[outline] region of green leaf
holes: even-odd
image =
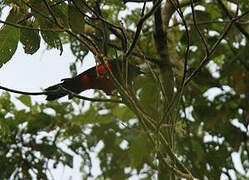
[[[84,43],[83,45],[80,41],[73,37],[71,37],[70,39],[71,43],[70,44],[71,48],[70,46],[72,53],[76,56],[76,60],[80,60],[81,62],[83,61],[85,56],[88,54],[89,50],[85,45],[84,47]]]
[[[46,157],[51,157],[55,155],[57,150],[56,146],[43,143],[44,144],[36,144],[36,149],[42,153],[40,154],[42,154]]]
[[[150,153],[149,155],[150,149],[149,151],[150,147],[147,141],[145,140],[147,139],[146,135],[142,134],[139,134],[132,142],[130,145],[129,152],[129,157],[131,162],[131,166],[139,171],[141,170],[144,163],[145,159],[150,159]]]
[[[19,39],[19,29],[8,25],[3,25],[3,26],[0,30],[0,67],[5,63],[9,61],[14,54],[17,48],[18,43]],[[19,15],[17,9],[12,8],[10,11],[8,16],[6,20],[7,22],[16,23],[19,17]]]
[[[85,124],[102,123],[109,123],[113,121],[114,119],[105,114],[103,115],[98,114],[98,111],[94,109],[95,108],[91,105],[89,109],[83,114],[78,115],[73,117],[73,121],[74,123],[79,125],[81,124]]]
[[[53,29],[58,28],[53,21],[48,18],[46,18],[48,14],[50,14],[46,7],[46,5],[42,2],[44,1],[32,0],[31,3],[32,7],[32,12],[34,15],[39,24],[41,29],[51,29],[51,31],[41,31],[41,35],[42,35],[44,41],[51,47],[59,49],[62,55],[63,49],[62,44],[58,32],[54,32]],[[60,19],[58,20],[60,21],[64,21],[61,19],[66,19],[64,18]],[[33,8],[37,9],[34,12]],[[38,10],[41,13],[37,13]],[[59,13],[59,10],[58,11]]]
[[[62,154],[64,158],[64,163],[67,165],[71,168],[73,168],[73,156],[65,152],[62,152]]]
[[[26,54],[33,54],[39,49],[40,45],[40,37],[38,31],[23,29],[21,29],[20,34],[20,40],[23,45],[24,50]],[[26,22],[25,25],[31,27],[32,27],[31,23],[29,26]]]
[[[68,10],[66,9],[68,9],[66,5],[63,3],[62,2],[60,6],[56,6],[52,7],[52,11],[53,10],[57,20],[59,24],[67,28],[69,27],[68,22],[68,18],[66,14]]]
[[[33,114],[29,114],[33,117],[28,119],[29,123],[28,124],[28,128],[27,132],[34,134],[35,134],[39,131],[41,131],[48,128],[50,124],[54,122],[54,118],[51,116],[45,113],[37,113],[35,114],[31,113]]]
[[[30,107],[32,106],[32,104],[30,96],[26,95],[22,95],[17,98],[17,99],[21,101],[25,106]]]
[[[74,6],[75,5],[69,4],[68,11],[69,23],[72,30],[73,31],[77,33],[84,33],[84,29],[85,21],[83,16],[79,10],[79,9]]]
[[[0,117],[5,115],[14,110],[15,106],[12,102],[11,104],[10,98],[10,94],[8,92],[4,92],[0,97]]]
[[[126,106],[115,106],[115,107],[112,112],[114,116],[116,116],[120,119],[124,121],[127,121],[133,118],[136,118],[135,114]]]
[[[150,115],[156,118],[158,118],[158,112],[162,106],[162,102],[160,100],[160,92],[157,84],[152,77],[148,76],[140,76],[136,78],[134,85],[135,90],[139,90],[138,92],[139,99],[144,108],[147,110]]]
[[[54,48],[56,48],[60,50],[62,54],[63,50],[63,49],[61,41],[59,37],[58,33],[54,32],[48,32],[42,31],[41,34],[43,38],[44,41],[50,46]],[[54,24],[53,24],[45,19],[41,18],[39,19],[38,17],[38,19],[41,29],[51,29],[55,28]]]
[[[202,161],[204,157],[204,153],[205,153],[201,144],[198,140],[194,139],[192,140],[191,141],[193,149],[195,152],[196,157],[196,161],[195,162],[197,166]]]

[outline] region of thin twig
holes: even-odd
[[[209,53],[208,44],[204,36],[201,32],[198,26],[197,22],[196,15],[193,3],[193,0],[191,0],[191,5],[192,15],[194,23],[194,25],[197,31],[198,32],[201,39],[204,45],[206,50],[206,54],[208,55]]]
[[[83,4],[84,2],[84,4],[98,19],[104,23],[105,23],[111,27],[119,30],[121,33],[123,37],[122,38],[120,37],[122,36],[118,36],[116,37],[121,38],[122,42],[122,44],[125,52],[127,48],[127,42],[124,31],[123,30],[120,26],[115,25],[108,21],[104,18],[101,16],[90,7],[87,3],[88,2],[82,1]],[[75,2],[74,4],[76,6],[77,6]],[[79,7],[78,9],[81,11]],[[115,33],[114,33],[115,35],[117,34]]]
[[[60,85],[59,88],[66,92],[69,96],[75,97],[79,99],[90,101],[97,102],[105,102],[120,103],[124,103],[123,101],[114,99],[110,99],[94,98],[90,98],[83,96],[77,94],[72,91],[71,91],[68,89],[67,89]]]
[[[170,156],[174,158],[176,161],[176,162],[180,167],[181,168],[186,172],[187,172],[187,174],[191,176],[193,180],[193,177],[191,173],[179,159],[177,158],[172,149],[168,143],[164,136],[160,131],[159,133],[160,137],[162,140],[162,141],[166,147],[167,147],[169,151],[168,151]]]
[[[50,6],[48,2],[48,0],[43,0],[43,1],[47,8],[54,21],[59,28],[64,29],[64,28],[59,22],[57,19],[57,18],[54,12]]]
[[[163,0],[158,0],[156,4],[155,2],[155,4],[150,11],[141,18],[140,19],[137,25],[137,27],[134,39],[131,45],[127,51],[124,56],[126,58],[130,55],[135,46],[137,42],[142,29],[143,24],[145,21],[146,20],[155,12],[160,5],[162,1]]]
[[[156,57],[152,57],[146,56],[146,55],[142,53],[142,55],[139,51],[138,49],[138,52],[132,52],[131,56],[132,55],[136,57],[142,58],[146,58],[146,60],[150,62],[155,64],[160,65],[160,62],[158,58]],[[122,51],[122,48],[120,47],[115,43],[116,44],[109,42],[106,44],[116,50]],[[91,34],[92,37],[99,41],[102,39],[100,38],[95,35]]]
[[[102,41],[103,45],[103,50],[104,56],[108,56],[108,53],[107,44],[109,41],[107,29],[107,24],[102,21],[102,27],[104,28],[101,28],[102,33],[103,37]],[[100,16],[102,16],[102,14],[99,3],[96,1],[95,4],[96,4],[96,8],[97,12],[99,15]]]
[[[164,157],[163,159],[165,164],[177,175],[181,177],[186,179],[190,179],[193,180],[193,178],[192,174],[189,174],[185,173],[174,167],[168,162],[167,161]],[[163,158],[163,155],[160,150],[160,154]]]
[[[0,89],[4,89],[3,90],[19,94],[28,95],[47,95],[51,93],[51,91],[49,92],[50,91],[38,92],[29,92],[16,90],[12,89],[2,86],[0,86]],[[55,92],[54,90],[53,93]]]
[[[231,20],[233,17],[229,12],[227,8],[225,6],[221,0],[217,0],[217,1],[225,15]],[[247,38],[248,41],[249,39],[249,35],[247,31],[237,22],[234,23],[234,24],[237,29]],[[238,10],[236,10],[236,14],[238,14]],[[238,5],[239,7],[239,2]]]
[[[190,38],[187,24],[184,17],[183,13],[181,9],[181,6],[178,0],[177,1],[177,7],[175,7],[176,9],[176,10],[180,16],[184,25],[186,31],[187,43],[187,47],[185,51],[184,60],[184,74],[183,74],[181,86],[183,86],[183,84],[185,80],[187,74],[188,68],[187,70],[188,60],[189,53],[190,43]],[[191,0],[190,4],[193,5],[193,0]],[[171,3],[175,6],[174,4],[173,1],[170,0]]]
[[[234,24],[235,19],[232,19],[228,25],[227,25],[219,38],[216,42],[212,47],[210,50],[208,55],[205,55],[205,56],[201,62],[198,66],[186,80],[185,79],[184,86],[185,86],[191,81],[194,76],[196,76],[196,75],[201,69],[209,60],[209,58],[214,52],[217,47],[223,39],[225,37],[232,26],[233,22]]]
[[[221,21],[215,20],[213,21],[199,21],[195,23],[199,26],[200,25],[218,24],[223,24],[228,23],[231,21],[229,20],[225,20]],[[184,23],[182,22],[178,22],[174,24],[168,27],[170,28],[168,29],[173,28],[179,25],[184,25]],[[237,21],[238,24],[249,24],[249,21],[245,20],[247,21]],[[194,26],[194,22],[193,21],[189,21],[188,23],[187,21],[187,24],[192,26],[193,24]]]
[[[241,15],[234,18],[233,19],[237,22],[238,19],[240,19],[248,14],[249,14],[249,10],[248,10],[242,14]]]
[[[43,17],[52,23],[54,22],[49,18],[49,17],[45,15],[35,8],[34,8],[28,3],[24,0],[20,0],[33,11],[38,14],[42,17]]]
[[[99,57],[99,61],[100,61],[107,71],[108,75],[112,78],[110,78],[111,80],[122,95],[126,97],[127,101],[126,104],[133,106],[134,110],[136,110],[137,113],[136,114],[140,116],[144,119],[155,129],[156,127],[156,123],[153,118],[150,117],[143,109],[139,103],[139,102],[133,93],[133,95],[130,94],[132,93],[129,89],[128,87],[124,87],[123,84],[120,83],[113,73],[110,68],[108,68],[106,63],[103,58],[104,57]]]
[[[100,56],[101,52],[100,54],[100,51],[96,45],[95,47],[95,43],[86,36],[83,34],[79,34],[82,36],[78,36],[77,33],[74,32],[69,30],[68,28],[66,31],[66,32],[71,35],[77,39],[87,47],[96,57]],[[90,43],[93,45],[88,44]]]
[[[57,26],[61,29],[77,39],[87,47],[88,47],[89,50],[96,56],[100,56],[100,51],[97,46],[93,41],[83,34],[79,33],[82,36],[80,37],[74,32],[68,29],[66,29],[61,25],[59,23],[57,20],[57,19],[53,11],[47,1],[48,0],[43,0],[47,8],[54,20]]]
[[[137,44],[136,44],[135,48],[138,53],[134,52],[130,53],[133,55],[144,59],[150,71],[153,76],[154,79],[158,81],[164,97],[166,98],[166,92],[164,88],[163,84],[161,80],[158,76],[153,70],[148,62],[151,62],[156,64],[160,66],[160,60],[156,58],[152,58],[145,55],[142,51]],[[124,30],[126,34],[128,40],[132,41],[132,37]],[[113,47],[117,48],[119,47],[115,46]]]

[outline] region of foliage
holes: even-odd
[[[240,1],[239,5],[234,1],[194,1],[180,1],[178,7],[176,1],[155,1],[144,4],[144,1],[136,2],[139,6],[130,11],[123,12],[133,5],[132,1],[111,0],[85,1],[33,0],[29,1],[19,0],[11,1],[7,0],[0,2],[0,13],[4,7],[10,6],[10,12],[0,31],[0,67],[11,59],[20,40],[26,54],[34,54],[39,49],[41,39],[46,42],[49,48],[55,48],[63,52],[63,44],[69,43],[76,60],[83,61],[88,53],[93,53],[98,63],[103,63],[103,59],[113,59],[118,58],[146,66],[148,73],[140,76],[128,87],[122,81],[113,99],[121,98],[124,104],[119,104],[112,102],[91,102],[89,108],[83,112],[84,102],[76,98],[67,102],[33,102],[29,96],[22,95],[18,99],[26,107],[20,110],[16,108],[8,93],[2,93],[0,100],[0,179],[47,179],[51,178],[49,166],[56,166],[61,163],[72,168],[73,157],[58,145],[67,141],[67,148],[83,159],[81,170],[84,179],[94,176],[91,170],[93,166],[90,154],[100,146],[97,156],[100,161],[101,174],[96,179],[127,179],[138,174],[144,179],[179,179],[183,178],[220,179],[221,175],[231,180],[232,171],[236,179],[247,179],[249,170],[249,127],[249,67],[248,54],[249,26],[247,21],[249,7],[247,1]],[[238,171],[232,159],[233,152],[239,153],[244,172]],[[107,97],[100,92],[96,92],[95,96],[103,99]],[[70,69],[75,73],[74,63]],[[195,11],[191,11],[191,5],[195,6]],[[239,15],[235,11],[239,7]]]

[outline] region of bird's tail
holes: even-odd
[[[60,83],[49,87],[44,90],[49,91],[50,91],[48,95],[47,96],[46,100],[51,101],[55,100],[67,95],[68,94],[64,91],[60,90],[60,86],[64,83]],[[52,92],[53,91],[55,92]]]

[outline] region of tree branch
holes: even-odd
[[[59,22],[57,19],[57,18],[54,12],[50,6],[48,2],[48,0],[43,0],[43,1],[47,8],[54,21],[59,28],[64,29],[64,28]]]
[[[162,133],[163,132],[159,132],[160,138],[162,139],[162,143],[167,147],[170,157],[176,160],[177,165],[187,173],[188,180],[189,179],[193,179],[193,175],[192,174],[178,158],[177,158],[172,149],[170,146]]]
[[[230,22],[224,29],[224,30],[217,41],[216,42],[212,47],[209,52],[209,54],[206,54],[202,61],[201,62],[198,66],[186,80],[187,81],[185,81],[183,86],[187,85],[192,79],[201,69],[209,60],[209,58],[214,52],[217,47],[227,34],[230,29],[235,21],[239,19],[235,17],[233,18],[232,18]],[[237,12],[238,12],[238,7],[236,11]],[[237,13],[235,14],[237,15]]]
[[[28,26],[26,26],[22,25],[9,22],[0,20],[0,24],[1,23],[14,27],[21,29],[31,30],[38,31],[53,32],[65,32],[64,30],[60,29],[53,29],[39,28],[35,28]]]
[[[126,59],[131,53],[134,48],[137,41],[141,32],[143,24],[145,21],[146,20],[157,10],[157,7],[158,9],[160,5],[162,1],[163,0],[158,0],[157,2],[148,13],[143,16],[139,21],[137,25],[137,27],[134,39],[131,45],[127,51],[124,56],[124,59]]]
[[[87,3],[88,2],[82,1],[87,8],[101,21],[106,24],[110,27],[111,27],[112,30],[110,31],[114,32],[115,35],[119,38],[121,38],[122,44],[124,51],[126,51],[127,47],[127,40],[125,36],[125,33],[121,27],[113,24],[105,19],[91,8]],[[122,34],[122,36],[118,35],[117,36],[117,32],[113,29],[118,29]],[[82,13],[83,13],[79,7],[77,9]],[[77,6],[76,4],[73,0],[73,2],[76,8]]]
[[[144,3],[144,0],[123,0],[124,3],[130,3],[128,2],[137,3]],[[152,2],[154,0],[147,0],[147,2]]]
[[[39,92],[29,92],[16,90],[12,89],[2,86],[0,86],[0,89],[4,89],[3,90],[19,94],[28,95],[48,95],[49,93],[49,91]],[[52,92],[55,93],[55,91]],[[51,91],[50,92],[51,94]]]
[[[233,17],[229,12],[227,8],[225,6],[221,0],[217,0],[219,5],[226,16],[231,20],[233,19]],[[235,22],[234,24],[237,29],[247,38],[248,41],[249,39],[249,34],[247,32],[239,23]]]
[[[120,103],[124,103],[124,102],[120,100],[110,99],[94,98],[90,98],[83,96],[77,94],[72,91],[70,91],[70,90],[63,87],[64,86],[59,86],[60,89],[67,93],[68,93],[69,97],[72,98],[70,97],[75,97],[79,99],[90,101],[95,102],[105,102]]]
[[[61,87],[60,86],[61,90],[62,90],[67,93],[67,94],[77,98],[82,99],[87,101],[98,102],[110,102],[119,103],[123,103],[123,101],[111,99],[92,98],[87,97],[79,95],[65,88]],[[48,95],[56,93],[59,91],[60,91],[60,89],[56,90],[52,90],[40,92],[29,92],[16,90],[12,89],[2,86],[0,86],[0,89],[2,89],[6,91],[19,94],[28,95],[36,96],[37,95]]]
[[[192,15],[194,23],[194,25],[202,41],[204,45],[206,50],[206,53],[208,56],[209,52],[208,45],[206,40],[204,36],[201,32],[198,26],[197,22],[196,15],[193,3],[193,0],[191,0],[191,5]]]
[[[36,9],[34,8],[24,0],[21,0],[23,3],[36,13],[40,15],[42,17],[46,19],[52,23],[54,22],[47,16],[42,13]]]
[[[231,21],[229,20],[225,20],[221,21],[200,21],[196,22],[196,25],[202,25],[215,24],[219,24],[224,23],[222,24],[228,23]],[[178,22],[174,24],[170,26],[169,25],[169,29],[173,28],[179,25],[184,25],[184,23],[180,22]],[[238,24],[249,24],[249,21],[237,21]],[[188,25],[194,25],[194,22],[192,21],[187,22]]]
[[[181,84],[181,87],[183,87],[183,84],[185,80],[188,69],[187,70],[188,66],[187,67],[188,63],[188,60],[190,44],[190,39],[189,34],[188,27],[186,22],[182,11],[181,8],[182,7],[189,4],[190,3],[192,7],[193,5],[193,0],[190,0],[190,2],[180,4],[178,0],[176,0],[177,4],[177,5],[174,4],[172,0],[170,0],[171,3],[175,8],[177,12],[181,18],[184,25],[186,31],[187,43],[187,47],[185,51],[184,60],[184,71]],[[181,89],[182,91],[182,88]]]

